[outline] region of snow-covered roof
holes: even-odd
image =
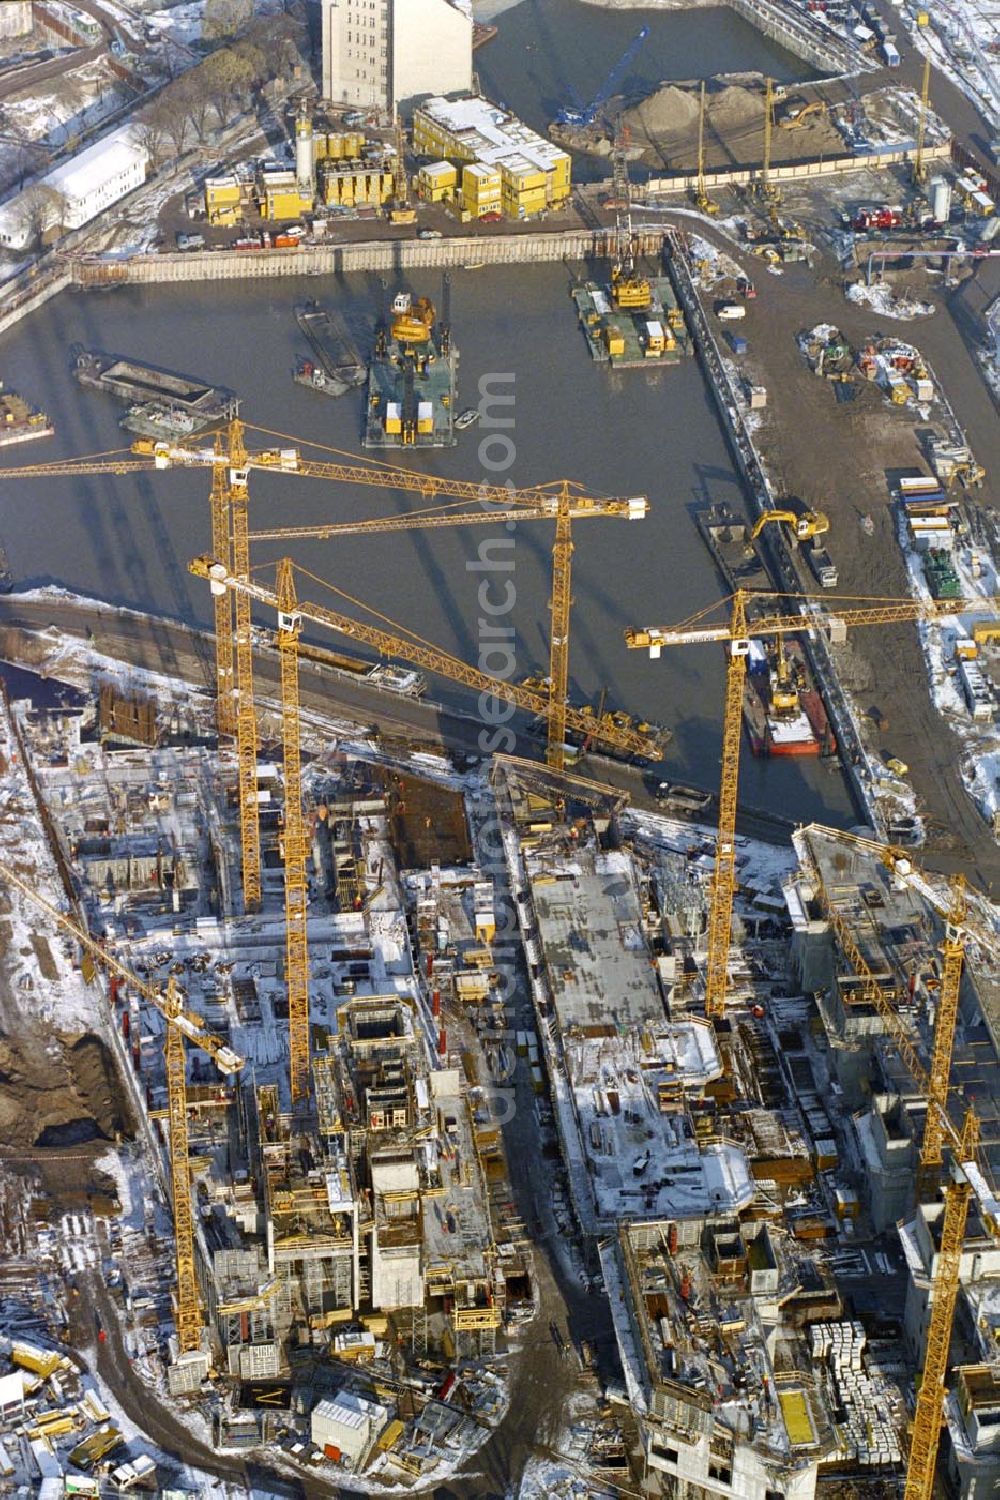
[[[464,98],[453,101],[437,96],[424,102],[419,109],[438,125],[455,135],[465,137],[462,144],[474,152],[477,160],[494,165],[501,164],[513,171],[522,172],[535,168],[542,171],[550,170],[555,162],[566,157],[566,153],[512,115],[483,98]]]
[[[110,179],[131,169],[137,160],[146,161],[147,153],[136,139],[133,128],[125,125],[51,170],[45,178],[46,185],[60,191],[69,199],[84,199]]]

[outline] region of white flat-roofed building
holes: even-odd
[[[71,230],[79,228],[141,185],[146,179],[148,153],[138,140],[132,127],[125,125],[54,168],[0,207],[0,245],[19,250],[27,248],[35,239],[56,229]]]
[[[472,85],[472,23],[471,0],[323,0],[322,13],[323,62],[322,75],[324,96],[336,103],[394,113],[402,102],[433,94],[469,91]]]

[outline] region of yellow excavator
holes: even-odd
[[[811,117],[824,114],[828,107],[825,103],[819,100],[814,100],[807,103],[790,105],[780,117],[777,122],[781,129],[794,129],[805,125]]]
[[[830,530],[829,518],[824,512],[807,510],[800,513],[789,510],[771,509],[763,512],[755,524],[751,533],[751,542],[756,541],[769,523],[781,523],[789,526],[796,541],[802,541],[823,535]]]
[[[777,656],[775,678],[772,686],[770,699],[772,712],[779,718],[794,718],[799,712],[800,704],[791,664],[785,654],[782,637],[777,637]]]

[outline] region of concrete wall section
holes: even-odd
[[[452,0],[403,0],[393,6],[391,23],[392,43],[392,94],[393,106],[428,95],[470,92],[472,87],[472,15]]]

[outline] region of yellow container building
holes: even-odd
[[[472,218],[480,218],[487,214],[502,212],[502,176],[499,169],[481,162],[475,162],[464,165],[462,173],[462,204]]]
[[[237,223],[241,213],[241,188],[237,178],[233,175],[206,178],[204,185],[206,218],[210,224],[231,225]]]
[[[458,182],[458,170],[450,161],[442,160],[421,167],[418,174],[417,189],[419,197],[426,202],[440,202],[449,200],[455,196]]]
[[[499,203],[484,208],[479,182],[464,169],[462,176],[462,211],[475,218],[497,210],[512,218],[530,218],[566,202],[571,190],[571,160],[568,154],[524,124],[513,115],[478,97],[451,101],[436,96],[414,111],[413,142],[416,155],[478,165],[500,175]]]

